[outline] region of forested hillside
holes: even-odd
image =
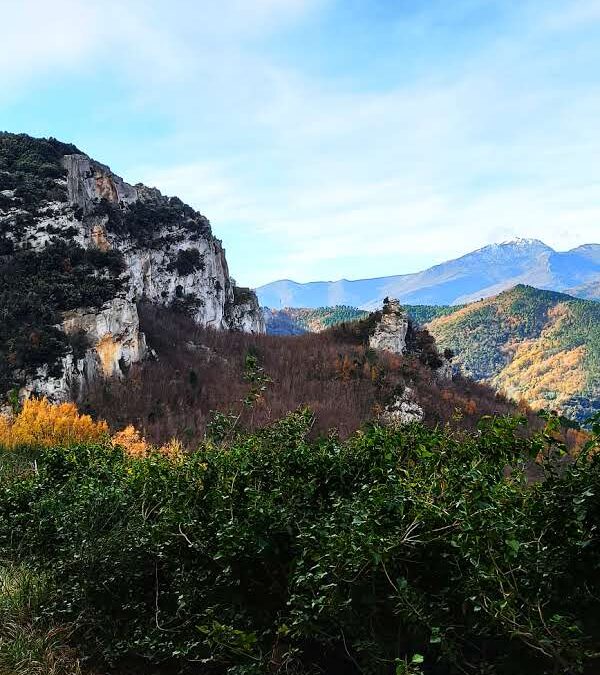
[[[446,316],[434,319],[426,325],[441,346],[452,349],[456,355],[454,361],[463,373],[480,381],[486,381],[516,399],[522,398],[536,408],[555,407],[580,419],[600,406],[600,303],[574,298],[567,295],[520,285],[495,297],[473,303]]]
[[[494,297],[461,306],[403,305],[414,324],[425,325],[437,341],[440,349],[449,349],[456,355],[453,359],[455,370],[478,381],[487,383],[515,400],[524,400],[535,408],[555,408],[572,417],[582,419],[600,408],[600,302],[584,300],[560,293],[519,285]],[[321,331],[328,327],[365,318],[368,313],[346,306],[313,309],[288,308],[283,310],[268,310],[266,321],[267,332],[286,334]]]
[[[159,357],[132,366],[126,379],[114,378],[96,383],[82,402],[85,411],[105,419],[116,429],[133,422],[151,441],[162,442],[175,435],[191,446],[200,441],[209,427],[222,415],[239,416],[239,424],[254,428],[277,418],[302,405],[308,405],[315,413],[314,431],[322,434],[335,427],[342,436],[346,436],[377,415],[399,393],[410,387],[423,410],[426,424],[449,423],[472,429],[482,415],[515,413],[517,408],[487,386],[458,376],[452,381],[440,379],[429,365],[436,347],[428,343],[426,349],[401,356],[387,352],[378,352],[368,347],[368,337],[342,327],[356,324],[337,324],[340,329],[294,336],[255,335],[211,330],[197,325],[186,315],[146,304],[140,306],[141,325],[150,346]],[[260,393],[258,406],[248,407],[248,383]]]
[[[309,308],[286,308],[279,310],[267,308],[263,309],[267,333],[274,335],[289,335],[300,334],[304,332],[320,332],[338,324],[364,319],[368,316],[369,312],[345,305],[336,305],[331,307]],[[404,307],[408,314],[415,323],[421,325],[437,317],[452,313],[457,307],[431,305],[405,305]]]

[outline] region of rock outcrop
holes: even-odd
[[[369,336],[369,348],[388,351],[398,355],[406,355],[417,359],[429,369],[429,379],[452,381],[453,369],[450,359],[446,355],[439,352],[434,339],[426,329],[415,327],[397,299],[385,298],[381,312],[371,314],[371,319],[374,323]],[[378,417],[383,424],[400,425],[423,421],[425,414],[412,386],[405,386],[400,393],[396,394],[388,403]]]
[[[385,407],[379,418],[382,423],[395,426],[424,421],[425,413],[423,409],[418,402],[414,390],[410,387],[405,387],[402,393],[394,397],[392,401]]]
[[[170,307],[191,315],[197,323],[217,329],[264,332],[264,320],[253,290],[237,288],[229,273],[222,242],[212,235],[209,220],[176,198],[166,198],[157,190],[140,184],[130,185],[104,165],[57,141],[0,133],[0,209],[0,263],[19,264],[20,252],[27,251],[43,260],[49,250],[67,250],[59,259],[70,275],[73,256],[79,258],[78,283],[102,285],[102,294],[86,293],[87,305],[73,305],[72,297],[65,298],[64,279],[60,279],[60,294],[49,293],[50,298],[59,297],[54,311],[55,325],[68,339],[69,346],[63,349],[59,364],[45,363],[32,371],[25,357],[11,356],[14,362],[26,360],[13,381],[20,382],[23,394],[38,393],[57,399],[68,399],[74,390],[81,392],[97,375],[125,376],[130,365],[144,358],[148,349],[140,329],[136,304],[142,301]],[[40,271],[40,283],[46,283]],[[78,342],[79,351],[71,345]]]
[[[406,340],[410,325],[408,316],[401,306],[397,299],[385,298],[383,304],[383,308],[381,319],[376,325],[375,329],[369,340],[369,346],[374,349],[385,350],[398,354],[405,353],[407,344]]]
[[[23,395],[42,394],[53,400],[62,400],[72,396],[76,398],[99,376],[122,376],[126,374],[130,366],[145,357],[147,353],[145,338],[139,327],[139,320],[135,304],[122,297],[117,297],[107,303],[98,311],[83,308],[66,313],[61,328],[71,337],[79,338],[82,343],[79,353],[74,350],[63,357],[59,376],[51,375],[48,366],[43,366],[35,377],[29,378],[22,390]]]

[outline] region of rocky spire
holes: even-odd
[[[398,354],[403,354],[406,350],[406,339],[410,324],[408,316],[398,300],[386,297],[383,302],[383,309],[381,319],[376,325],[374,333],[369,337],[369,346],[374,349],[385,350]]]

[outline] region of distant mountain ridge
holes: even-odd
[[[367,279],[299,283],[289,280],[276,281],[257,288],[260,305],[275,309],[290,307],[314,308],[345,305],[371,310],[379,306],[386,296],[398,298],[403,304],[424,305],[459,305],[495,295],[519,284],[530,285],[540,289],[564,292],[587,299],[600,299],[600,244],[586,244],[565,252],[557,252],[538,239],[518,239],[488,246],[416,273]]]
[[[267,333],[273,335],[297,335],[309,332],[320,332],[345,322],[351,322],[369,317],[369,312],[348,306],[335,306],[312,309],[302,308],[286,308],[278,310],[263,307],[263,315]],[[420,326],[432,320],[437,317],[446,315],[455,311],[461,306],[404,305],[405,310],[414,323]]]

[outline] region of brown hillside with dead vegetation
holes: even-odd
[[[472,429],[482,415],[515,413],[516,407],[487,386],[459,377],[453,381],[440,381],[429,367],[413,356],[400,356],[368,349],[356,336],[339,330],[296,336],[249,335],[237,332],[218,332],[199,327],[185,316],[162,309],[147,306],[141,308],[142,327],[157,358],[132,367],[125,380],[109,379],[98,383],[83,403],[84,410],[107,420],[112,429],[134,424],[151,442],[161,443],[176,435],[191,446],[203,437],[213,411],[232,412],[240,416],[239,427],[256,428],[302,406],[309,406],[317,414],[313,433],[324,433],[334,428],[344,437],[375,417],[393,395],[408,386],[414,389],[428,424],[449,423]],[[256,356],[261,372],[262,390],[252,406],[243,404],[251,385],[245,372],[247,355]]]

